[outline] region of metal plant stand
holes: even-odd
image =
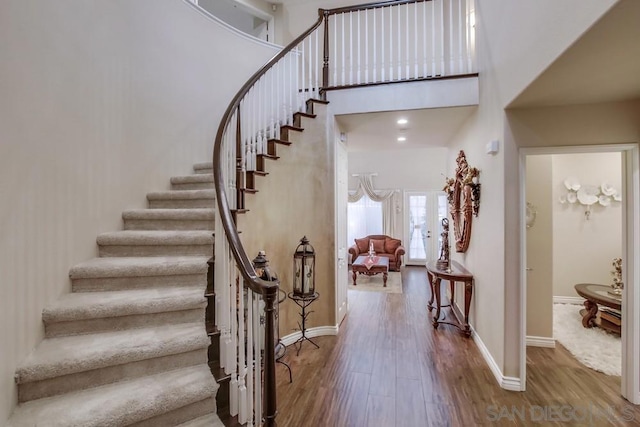
[[[297,356],[302,348],[302,344],[305,340],[309,342],[319,349],[319,346],[308,337],[306,335],[306,322],[308,315],[312,313],[313,311],[306,312],[308,306],[319,298],[319,294],[316,292],[310,295],[306,296],[296,295],[293,292],[288,294],[288,297],[294,301],[301,309],[300,315],[301,317],[301,323],[299,323],[299,327],[302,334],[300,338],[292,344],[297,348]]]
[[[281,360],[285,355],[287,348],[279,337],[279,326],[277,330],[278,334],[277,342],[275,348],[275,359],[276,363],[282,364],[287,368],[289,373],[290,383],[292,383],[292,371],[290,366],[285,362]],[[279,305],[286,300],[287,295],[281,288],[277,291],[282,295],[278,300],[278,309],[277,313],[278,319],[278,325],[279,323]]]

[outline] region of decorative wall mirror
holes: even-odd
[[[479,170],[468,165],[464,151],[460,150],[456,160],[457,165],[454,178],[447,179],[444,191],[447,191],[450,211],[453,220],[455,244],[456,252],[463,253],[468,249],[470,242],[473,216],[477,216],[479,211],[480,201],[480,193]]]

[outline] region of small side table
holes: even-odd
[[[471,331],[469,321],[469,313],[474,283],[473,275],[457,262],[452,260],[450,265],[450,269],[444,269],[438,268],[435,261],[426,263],[427,274],[431,290],[431,297],[428,303],[428,310],[432,311],[434,307],[433,303],[435,296],[436,304],[436,312],[433,318],[432,323],[436,330],[441,323],[452,325],[460,329],[466,337],[471,337]],[[464,314],[458,312],[457,307],[453,302],[455,298],[455,282],[464,282]],[[450,284],[451,298],[448,305],[441,305],[441,280],[448,280]],[[440,320],[441,308],[450,306],[454,319],[447,321]]]
[[[313,294],[306,296],[302,296],[296,295],[292,292],[288,294],[288,297],[296,303],[301,309],[300,315],[301,317],[301,323],[299,323],[300,330],[302,334],[300,338],[292,344],[297,347],[297,356],[302,348],[302,344],[305,340],[311,342],[315,347],[319,349],[319,346],[308,337],[306,335],[306,320],[309,314],[310,314],[314,311],[307,312],[306,309],[308,306],[319,298],[319,294],[315,291]]]

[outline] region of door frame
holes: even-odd
[[[628,261],[623,264],[623,280],[625,284],[623,295],[625,309],[622,314],[622,362],[621,395],[633,404],[640,404],[640,334],[634,334],[633,331],[640,331],[640,151],[637,143],[605,145],[519,148],[519,164],[520,184],[519,193],[520,235],[520,374],[521,391],[526,389],[526,309],[527,305],[526,240],[526,159],[527,155],[542,155],[617,152],[622,153],[622,170],[623,214],[622,227],[623,259]]]

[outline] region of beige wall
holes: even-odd
[[[552,193],[553,178],[552,173],[552,155],[529,155],[526,159],[526,201],[532,204],[536,213],[534,224],[526,230],[527,274],[526,336],[553,338],[553,315],[552,311],[553,297],[553,274],[555,265],[553,261],[553,245],[555,236],[553,232],[553,217],[554,199]]]
[[[214,136],[223,108],[238,88],[275,51],[249,41],[216,24],[188,4],[170,0],[105,1],[67,0],[61,2],[6,0],[0,3],[0,220],[0,425],[9,415],[15,402],[14,370],[42,337],[41,311],[44,306],[69,289],[68,271],[72,265],[95,256],[97,233],[121,229],[121,214],[124,209],[146,207],[146,192],[168,188],[170,175],[190,174],[192,163],[210,160]]]
[[[552,163],[553,187],[552,207],[553,211],[553,296],[577,296],[574,289],[575,283],[590,283],[611,284],[611,259],[622,256],[622,203],[613,201],[607,208],[596,204],[591,207],[591,213],[588,221],[584,215],[585,207],[579,204],[560,204],[558,200],[561,194],[567,194],[563,182],[569,176],[576,177],[584,185],[599,185],[605,181],[621,192],[622,159],[620,153],[554,154]]]
[[[306,235],[316,250],[316,289],[321,296],[310,309],[315,312],[308,317],[307,327],[335,326],[335,270],[336,266],[335,229],[335,170],[334,119],[327,107],[316,105],[317,118],[303,120],[304,133],[294,133],[291,139],[293,144],[288,147],[278,147],[277,152],[279,159],[267,165],[268,176],[258,178],[258,193],[247,196],[246,206],[249,212],[240,216],[238,223],[242,241],[249,258],[253,259],[260,250],[265,250],[271,267],[279,275],[282,291],[292,292],[293,254],[302,237]],[[291,334],[298,326],[300,309],[293,301],[288,300],[280,305],[280,331],[281,337]]]

